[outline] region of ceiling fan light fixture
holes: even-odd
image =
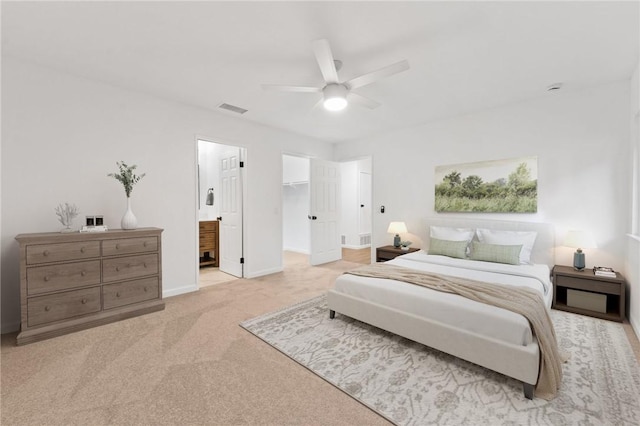
[[[338,84],[329,84],[324,88],[323,92],[324,96],[324,100],[323,104],[324,108],[330,111],[338,111],[342,110],[346,107],[348,103],[346,98],[347,90],[345,86]]]

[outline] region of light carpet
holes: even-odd
[[[613,322],[552,310],[552,316],[561,349],[571,353],[571,359],[563,366],[564,378],[559,395],[552,401],[524,399],[521,383],[515,380],[339,314],[330,320],[325,295],[243,322],[241,326],[387,419],[399,425],[483,425],[561,425],[568,424],[611,425],[640,425],[640,369],[621,325]]]

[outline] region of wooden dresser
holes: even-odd
[[[199,241],[200,263],[200,267],[208,265],[219,267],[219,249],[218,245],[219,237],[219,221],[199,221]]]
[[[16,339],[18,345],[32,342],[164,309],[162,297],[161,236],[162,228],[141,228],[136,230],[114,230],[96,233],[51,233],[21,234],[16,236],[20,249],[21,331]]]

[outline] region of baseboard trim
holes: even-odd
[[[293,248],[289,247],[285,247],[284,246],[283,251],[287,251],[291,252],[304,254],[306,255],[310,255],[310,251],[305,249]]]
[[[628,319],[631,326],[636,336],[640,341],[640,323],[633,318],[629,317]]]
[[[8,322],[3,322],[1,327],[0,330],[0,334],[3,334],[12,333],[20,330],[20,321],[14,321],[7,323]]]
[[[356,250],[360,249],[369,248],[372,246],[370,245],[348,245],[344,244],[343,243],[342,248],[351,249],[356,249]]]
[[[163,288],[163,298],[171,297],[179,295],[197,291],[199,290],[198,286],[196,284],[192,284],[192,285],[182,287],[174,289],[164,290]]]
[[[248,272],[246,273],[245,278],[246,278],[250,279],[272,274],[281,272],[285,269],[282,267],[278,267],[276,268],[267,269],[263,270],[254,272]]]

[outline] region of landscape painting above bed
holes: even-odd
[[[516,158],[449,165],[435,166],[435,212],[492,212],[515,213],[537,213],[537,156]]]

